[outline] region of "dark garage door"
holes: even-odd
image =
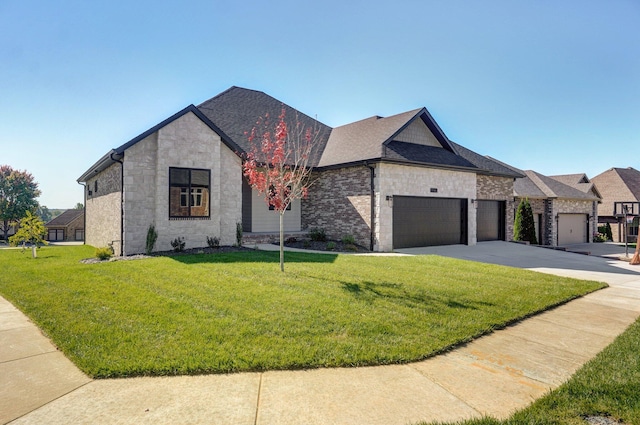
[[[467,244],[466,230],[467,226],[467,199],[393,196],[393,248],[400,248],[460,244]]]
[[[477,241],[479,242],[483,241],[504,240],[505,236],[504,226],[505,212],[505,201],[478,200],[477,203]]]

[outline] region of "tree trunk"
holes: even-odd
[[[636,247],[635,252],[630,262],[631,265],[640,265],[640,232],[636,243]]]
[[[35,258],[37,257],[37,254],[36,249],[37,249],[36,245],[33,245],[32,248],[32,257]]]
[[[280,266],[281,272],[284,272],[284,223],[283,219],[284,215],[284,211],[280,213]]]

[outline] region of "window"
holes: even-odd
[[[169,172],[169,216],[173,218],[186,217],[209,217],[209,204],[210,170],[181,168],[170,167]]]
[[[94,183],[94,193],[98,193],[98,180],[95,180]]]

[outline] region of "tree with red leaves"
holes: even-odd
[[[280,236],[280,269],[284,273],[284,215],[293,200],[306,198],[311,179],[310,157],[319,132],[317,128],[305,128],[297,117],[293,123],[289,124],[285,121],[286,113],[283,107],[276,124],[272,128],[268,114],[260,118],[249,135],[249,141],[252,147],[251,151],[244,155],[243,172],[250,186],[264,196],[265,202],[279,214]]]

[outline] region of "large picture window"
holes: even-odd
[[[210,170],[182,168],[177,168],[171,167],[169,170],[169,216],[174,218],[183,217],[209,217],[210,194]]]

